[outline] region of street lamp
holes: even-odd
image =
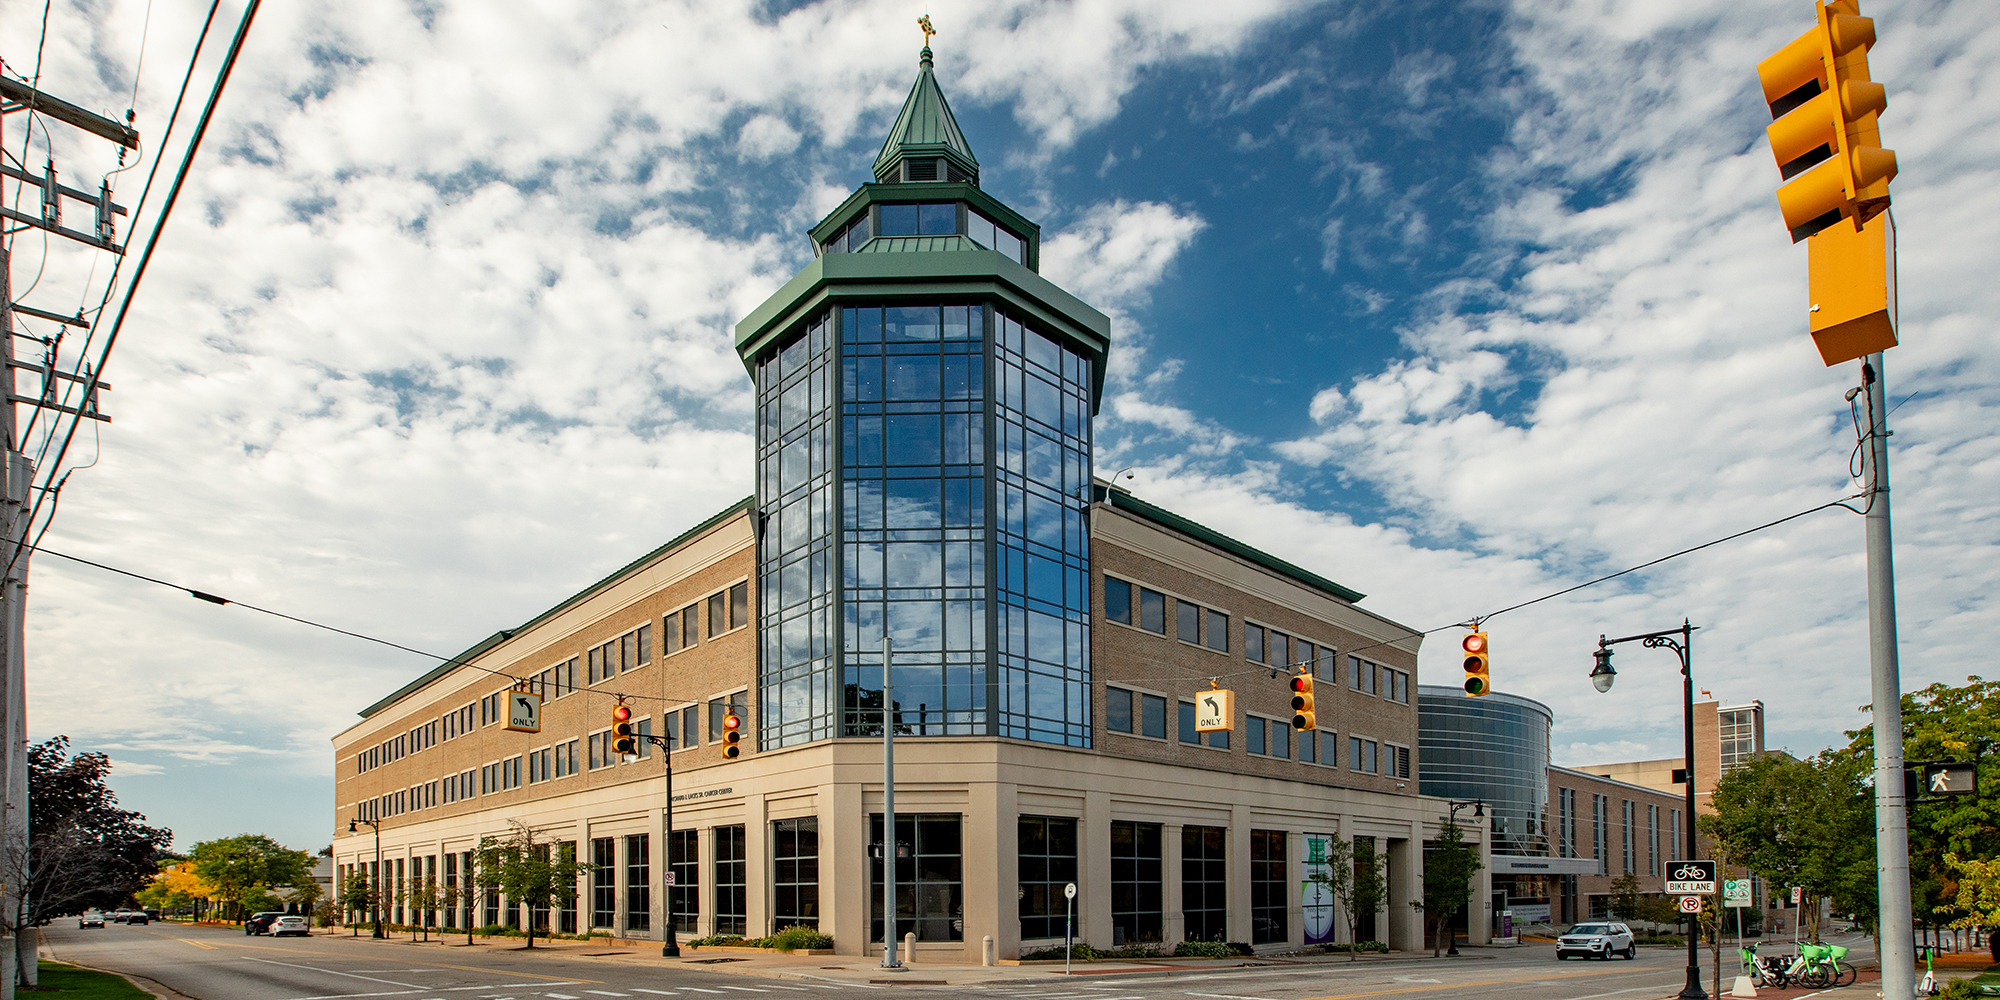
[[[673,885],[670,880],[673,875],[673,826],[672,757],[675,728],[675,716],[670,713],[665,716],[665,734],[659,735],[636,731],[630,734],[631,738],[644,740],[660,748],[664,766],[665,786],[665,807],[664,822],[666,833],[663,855],[666,869],[663,890],[662,910],[664,917],[662,957],[680,957],[672,898]]]
[[[1610,640],[1601,634],[1598,647],[1594,652],[1594,666],[1589,676],[1598,693],[1609,693],[1617,674],[1611,663],[1613,645],[1640,640],[1645,648],[1670,648],[1679,656],[1684,690],[1684,790],[1687,821],[1684,839],[1687,858],[1693,859],[1697,852],[1695,829],[1695,791],[1693,697],[1694,692],[1690,667],[1692,626],[1685,617],[1682,628],[1636,635]],[[1699,920],[1691,918],[1685,984],[1678,996],[1681,1000],[1708,1000],[1700,979],[1697,933]]]
[[[1474,819],[1484,818],[1484,805],[1483,800],[1458,801],[1452,800],[1447,803],[1450,814],[1450,821],[1455,827],[1457,814],[1460,810],[1469,806],[1474,809]],[[1450,934],[1448,948],[1446,954],[1451,957],[1459,954],[1456,945],[1456,932],[1447,928],[1445,932]]]
[[[386,935],[382,920],[382,911],[381,872],[382,868],[380,836],[380,824],[378,819],[355,818],[350,820],[348,831],[351,835],[358,832],[358,824],[365,823],[373,829],[375,840],[375,864],[372,875],[374,927],[371,937],[378,939],[385,939]]]

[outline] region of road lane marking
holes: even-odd
[[[630,988],[635,992],[639,992],[659,995],[672,996],[679,995],[675,992],[646,988]]]
[[[629,997],[631,994],[600,990],[586,990],[582,992],[603,996],[614,997]]]
[[[244,960],[266,964],[273,964],[287,967],[303,969],[367,981],[407,987],[416,992],[421,992],[430,988],[419,984],[411,984],[340,971],[258,958],[248,958]]]
[[[1214,998],[1220,998],[1220,1000],[1271,1000],[1271,998],[1252,997],[1236,995],[1218,994],[1194,993],[1190,992],[1185,995],[1192,996]]]
[[[750,992],[768,992],[768,990],[760,988],[751,988],[735,986],[724,986],[720,989]]]
[[[1577,973],[1504,979],[1473,980],[1440,985],[1430,985],[1302,998],[1300,1000],[1357,1000],[1361,998],[1408,993],[1429,990],[1462,989],[1470,987],[1520,984],[1525,985],[1535,985],[1554,980],[1619,975],[1659,975],[1675,972],[1679,970],[1622,969],[1587,973]]]
[[[769,983],[768,982],[766,988],[770,989],[774,989],[798,991],[806,991],[804,987],[787,986]]]
[[[550,1000],[579,1000],[579,998],[569,995],[550,992],[543,995],[552,999]]]
[[[366,998],[402,996],[427,992],[442,992],[465,991],[552,985],[547,983],[510,983],[506,984],[485,984],[457,987],[442,987],[430,986],[407,990],[285,998],[285,1000],[366,1000]],[[580,982],[594,982],[592,981],[559,981],[553,985],[574,985]]]
[[[721,993],[721,990],[708,989],[696,987],[684,987],[686,989],[699,992],[717,994]]]
[[[207,950],[217,950],[217,946],[191,939],[177,939],[183,943],[192,945]]]
[[[1597,1000],[1599,998],[1648,989],[1653,987],[1637,987],[1597,994],[1588,995],[1583,997],[1565,998],[1565,1000]]]

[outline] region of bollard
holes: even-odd
[[[982,938],[982,966],[991,967],[996,965],[996,947],[994,939],[990,934]]]
[[[914,931],[904,934],[902,959],[905,964],[914,964],[914,956],[916,937]]]

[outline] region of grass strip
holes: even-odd
[[[17,991],[54,999],[58,996],[63,1000],[153,1000],[152,995],[118,975],[80,968],[67,964],[43,960],[38,963],[39,986],[19,987]]]

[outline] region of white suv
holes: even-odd
[[[1576,924],[1557,939],[1556,958],[1564,961],[1573,955],[1608,959],[1615,955],[1628,959],[1636,959],[1636,946],[1634,937],[1626,924],[1614,922]]]

